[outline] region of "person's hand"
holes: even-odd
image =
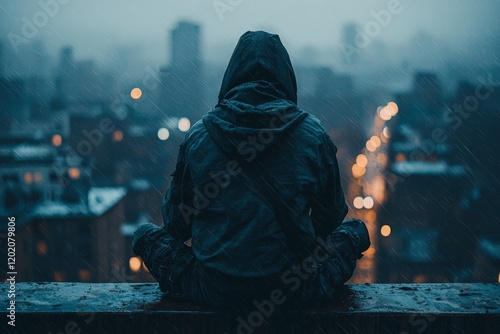
[[[192,238],[189,239],[184,242],[185,246],[186,244],[188,247],[192,247]]]

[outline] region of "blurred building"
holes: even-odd
[[[203,76],[202,69],[201,38],[201,29],[199,25],[189,22],[181,21],[171,32],[171,60],[169,66],[162,69],[160,75],[161,87],[158,91],[158,99],[163,115],[169,117],[188,117],[193,123],[204,115],[209,108],[203,104],[204,94]]]
[[[70,203],[62,201],[44,201],[34,207],[29,214],[23,220],[22,225],[17,227],[17,280],[22,281],[69,281],[92,282],[110,282],[120,275],[125,266],[125,248],[124,239],[120,237],[120,226],[123,219],[123,200],[127,191],[123,188],[102,188],[94,187],[88,190],[87,196],[77,203]]]
[[[19,125],[23,119],[28,119],[30,115],[29,106],[27,98],[26,85],[26,80],[18,79],[9,79],[0,77],[0,131],[8,131],[13,126],[19,126]]]
[[[500,283],[500,234],[495,234],[497,235],[486,236],[479,238],[475,254],[476,260],[474,268],[474,282],[495,283],[495,282]]]
[[[99,68],[93,60],[76,60],[72,46],[66,46],[61,49],[59,57],[59,62],[55,77],[55,93],[51,104],[53,109],[58,110],[81,106],[91,107],[97,105],[110,105],[117,95],[114,76],[104,72]]]
[[[396,95],[396,102],[400,109],[405,111],[398,115],[398,123],[409,125],[417,130],[424,136],[431,137],[429,131],[439,126],[443,123],[443,117],[445,104],[441,91],[437,75],[433,73],[419,72],[414,75],[413,82],[413,87],[410,92]]]
[[[341,52],[342,60],[345,65],[352,65],[358,63],[360,50],[359,43],[360,45],[359,36],[359,28],[355,23],[350,23],[343,26],[342,36],[342,40],[343,46],[342,44]]]
[[[462,217],[461,202],[472,185],[464,165],[451,165],[441,160],[436,162],[422,161],[402,161],[393,163],[388,171],[400,181],[394,187],[378,214],[380,233],[377,255],[377,282],[448,282],[456,280],[461,274],[460,270],[471,265],[461,256],[475,247],[472,239],[463,238],[465,230],[462,225]]]

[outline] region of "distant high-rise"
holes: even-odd
[[[175,69],[179,69],[199,71],[201,66],[200,43],[200,25],[184,21],[177,24],[177,25],[171,32],[171,66]]]
[[[182,21],[171,32],[171,59],[170,66],[162,70],[161,76],[162,88],[159,92],[159,104],[163,114],[170,117],[187,117],[192,121],[198,120],[207,111],[203,107],[202,68],[201,45],[201,29],[199,25],[193,23]]]
[[[71,46],[66,46],[61,49],[60,53],[59,62],[59,69],[61,72],[65,72],[70,70],[74,65],[73,66],[74,60],[74,54],[73,47]]]
[[[358,48],[359,50],[358,42],[359,44],[358,38],[359,30],[357,25],[353,23],[350,23],[345,25],[343,29],[342,40],[342,49],[341,47],[342,55],[342,59],[345,64],[351,64],[355,63],[358,59]]]

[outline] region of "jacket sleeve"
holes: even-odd
[[[192,207],[194,193],[186,157],[185,146],[184,142],[180,147],[177,158],[176,166],[174,172],[170,175],[172,178],[171,183],[162,202],[162,211],[164,226],[171,235],[184,241],[191,237],[191,224],[194,211]]]
[[[327,133],[324,133],[324,139],[320,151],[321,156],[319,160],[320,165],[319,172],[319,183],[318,192],[314,194],[311,203],[311,220],[317,236],[325,236],[331,232],[340,225],[348,211],[348,207],[345,201],[344,193],[341,184],[338,163],[336,156],[337,149],[330,137]]]

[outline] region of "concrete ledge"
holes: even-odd
[[[232,310],[228,311],[212,310],[192,305],[169,301],[159,290],[156,284],[113,284],[55,283],[16,283],[15,310],[16,329],[8,325],[7,308],[9,302],[8,293],[9,285],[5,282],[1,287],[1,327],[8,332],[27,333],[198,333],[403,333],[500,333],[500,284],[379,284],[347,285],[340,290],[338,300],[328,307],[312,309],[286,311],[269,318],[246,311]]]

